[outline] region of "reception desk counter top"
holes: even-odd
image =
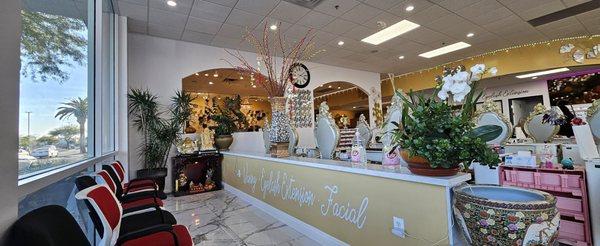
[[[459,185],[470,178],[470,174],[460,174],[450,177],[428,177],[411,174],[405,167],[386,168],[375,164],[357,165],[350,162],[297,157],[275,158],[263,153],[234,151],[223,152],[222,173],[224,188],[273,216],[314,240],[325,245],[461,245],[452,217],[452,188]],[[394,228],[395,223],[401,228]]]
[[[268,154],[263,153],[243,152],[226,152],[221,152],[225,155],[244,157],[278,162],[295,165],[331,170],[366,175],[385,178],[407,181],[447,187],[453,187],[467,181],[471,178],[471,175],[467,173],[460,173],[454,176],[446,177],[430,177],[417,175],[413,174],[405,167],[398,166],[394,167],[386,167],[376,164],[369,164],[361,165],[346,161],[331,160],[315,158],[298,157],[276,158],[272,157]]]

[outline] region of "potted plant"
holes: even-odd
[[[164,189],[165,179],[167,175],[167,170],[166,165],[171,148],[174,143],[179,140],[179,134],[187,121],[191,114],[190,104],[194,98],[189,94],[178,91],[171,99],[171,104],[166,111],[161,111],[161,107],[157,101],[158,97],[146,89],[132,89],[128,94],[128,113],[132,120],[133,124],[142,137],[142,141],[139,146],[140,151],[139,156],[144,168],[137,171],[137,178],[153,178],[157,183],[161,191]]]
[[[213,114],[209,117],[215,124],[214,128],[215,132],[215,143],[219,150],[228,150],[233,141],[232,133],[240,129],[247,127],[247,122],[244,115],[241,111],[241,97],[238,95],[234,98],[225,97],[224,102],[224,107],[219,106],[213,97]]]
[[[478,70],[472,69],[471,75],[461,67],[449,70],[443,79],[439,79],[440,85],[434,93],[439,99],[434,96],[428,97],[417,95],[411,91],[407,97],[398,92],[396,93],[403,101],[402,119],[400,124],[393,122],[398,127],[391,132],[394,145],[391,151],[401,148],[400,154],[408,164],[409,170],[415,174],[429,176],[448,176],[455,175],[461,167],[466,168],[474,161],[490,165],[498,165],[499,157],[486,142],[499,136],[502,130],[500,126],[492,125],[481,126],[476,128],[472,120],[476,104],[483,92],[476,93],[475,83],[485,72],[485,68]],[[450,92],[455,102],[463,102],[461,106],[453,107],[447,99]]]

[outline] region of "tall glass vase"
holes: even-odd
[[[276,157],[285,157],[289,156],[288,145],[289,147],[289,138],[290,138],[288,129],[290,125],[290,120],[289,115],[286,111],[286,97],[271,97],[270,100],[272,111],[271,127],[269,130],[269,137],[271,144],[271,156]]]

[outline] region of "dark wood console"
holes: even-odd
[[[222,177],[221,162],[223,158],[222,154],[214,152],[207,152],[209,153],[187,154],[181,154],[172,158],[172,175],[173,195],[178,196],[194,194],[223,189],[222,188]]]

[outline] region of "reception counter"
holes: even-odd
[[[380,165],[356,165],[348,162],[297,157],[273,158],[263,153],[239,152],[223,152],[223,180],[225,189],[279,219],[297,230],[326,245],[418,245],[461,245],[458,233],[452,221],[451,188],[470,179],[470,174],[460,174],[449,177],[428,177],[415,175],[403,167],[385,168]],[[398,224],[403,222],[404,231],[394,229],[394,222]]]

